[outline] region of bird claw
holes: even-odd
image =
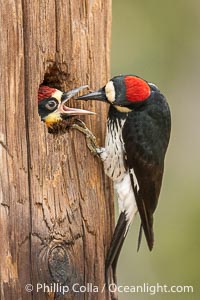
[[[96,138],[93,134],[87,127],[84,122],[79,119],[75,119],[76,123],[75,122],[72,126],[71,124],[71,128],[75,129],[85,134],[86,138],[86,142],[87,146],[93,155],[96,156],[96,155],[98,156],[100,155],[102,151],[101,148],[98,147],[96,143]]]

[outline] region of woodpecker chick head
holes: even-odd
[[[89,86],[85,85],[67,92],[61,92],[60,90],[43,85],[40,85],[38,92],[38,111],[42,121],[47,125],[49,132],[55,132],[59,130],[59,128],[62,129],[69,127],[72,117],[90,114],[95,114],[89,111],[75,108],[71,108],[66,106],[66,102],[80,91]]]
[[[140,105],[148,100],[151,95],[151,91],[155,90],[159,91],[157,87],[153,84],[149,83],[143,79],[135,75],[119,75],[121,76],[116,76],[111,79],[106,85],[97,91],[79,97],[76,99],[88,100],[92,99],[102,101],[109,103],[114,106],[118,110],[122,112],[129,112],[135,107]]]

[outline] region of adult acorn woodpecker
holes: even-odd
[[[88,87],[87,85],[71,90],[67,92],[63,92],[55,88],[50,87],[45,85],[40,85],[38,92],[38,111],[42,121],[46,124],[50,133],[56,133],[60,131],[64,130],[69,127],[73,124],[73,117],[90,114],[95,114],[93,112],[81,109],[67,107],[66,104],[68,100],[74,96],[79,92],[84,89]],[[82,121],[81,126],[82,127],[84,123]],[[77,130],[79,127],[77,124]]]
[[[139,249],[142,233],[144,231],[149,250],[152,250],[154,241],[153,224],[153,215],[156,208],[160,192],[164,168],[164,160],[170,137],[171,125],[170,109],[164,96],[156,86],[135,75],[121,75],[112,78],[106,85],[97,91],[79,97],[76,99],[89,100],[97,100],[106,102],[110,104],[107,123],[107,130],[105,142],[105,147],[97,150],[103,162],[105,173],[113,180],[118,199],[120,214],[112,239],[106,262],[106,281],[108,284],[108,279],[110,267],[112,267],[113,280],[116,284],[116,270],[118,258],[127,233],[134,216],[139,212],[141,223],[138,241],[138,249]]]

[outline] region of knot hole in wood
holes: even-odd
[[[72,273],[72,269],[73,269],[71,261],[66,249],[61,245],[57,245],[50,249],[50,250],[48,254],[48,265],[49,271],[54,282],[62,284],[65,284],[70,281]]]

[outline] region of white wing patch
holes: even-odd
[[[117,193],[118,199],[118,203],[120,212],[124,212],[125,210],[127,225],[125,235],[126,235],[128,229],[133,219],[137,212],[138,211],[134,193],[131,182],[130,176],[128,172],[124,175],[124,176],[122,180],[117,182],[114,182],[114,186]]]
[[[114,81],[110,81],[106,84],[105,88],[106,96],[109,102],[111,102],[111,103],[115,101],[115,88],[113,82]]]
[[[133,177],[134,186],[136,189],[138,193],[139,190],[139,186],[136,175],[135,174],[134,169],[133,168],[129,170],[130,173]]]

